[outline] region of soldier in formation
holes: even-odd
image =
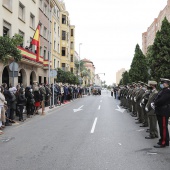
[[[153,147],[157,148],[161,148],[169,146],[169,137],[168,126],[168,122],[170,115],[170,81],[169,79],[161,78],[161,82],[160,87],[161,89],[158,93],[157,88],[157,82],[155,81],[148,81],[148,84],[139,81],[138,83],[133,83],[130,85],[120,86],[119,92],[120,100],[120,106],[127,110],[127,112],[131,113],[131,116],[137,118],[134,120],[137,120],[136,124],[140,124],[140,127],[149,127],[146,132],[150,133],[144,138],[147,139],[154,139],[159,137],[160,136],[158,143]],[[159,131],[160,135],[158,135],[158,129],[159,127]]]

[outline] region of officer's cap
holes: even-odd
[[[170,84],[170,80],[166,78],[160,78],[161,82],[164,83]]]
[[[140,85],[144,85],[145,83],[141,81],[138,81],[139,86]]]
[[[157,85],[157,82],[155,81],[148,81],[148,85]]]

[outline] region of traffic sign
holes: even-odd
[[[12,71],[18,71],[18,66],[19,68],[18,63],[14,62],[13,62],[9,65],[9,69]]]
[[[50,73],[50,77],[56,77],[57,75],[57,71],[55,70],[51,70]]]

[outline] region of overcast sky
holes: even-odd
[[[146,31],[153,21],[157,17],[159,13],[167,4],[167,0],[64,0],[66,8],[69,12],[70,16],[71,24],[76,26],[76,31],[75,37],[76,47],[76,51],[79,52],[79,43],[82,43],[80,55],[81,59],[86,58],[92,60],[96,68],[96,73],[105,73],[105,76],[100,76],[102,80],[105,80],[108,85],[116,82],[116,73],[119,69],[124,68],[129,69],[133,57],[136,44],[138,43],[142,50],[142,33]]]

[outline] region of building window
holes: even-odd
[[[25,19],[25,7],[20,1],[19,3],[19,18],[24,21]]]
[[[54,48],[56,51],[56,41],[54,39]]]
[[[46,4],[44,2],[44,12],[46,16],[48,13],[48,9]]]
[[[41,50],[43,50],[41,46],[40,47],[40,56],[43,56],[43,51]]]
[[[40,35],[44,36],[43,35],[43,28],[44,28],[41,22],[40,24]]]
[[[45,26],[44,28],[43,35],[45,39],[47,36],[47,28]]]
[[[54,30],[56,33],[56,22],[54,22]]]
[[[60,30],[58,26],[58,38],[60,35]]]
[[[74,43],[72,41],[70,45],[71,47],[72,50],[74,47]]]
[[[3,21],[3,36],[10,36],[11,34],[11,24],[7,23],[9,22]]]
[[[66,31],[62,31],[62,40],[66,40]]]
[[[56,59],[54,59],[54,70],[56,67]]]
[[[62,63],[62,68],[65,67],[65,63]]]
[[[30,49],[34,54],[35,52],[35,45],[33,45],[30,43]],[[30,42],[32,41],[32,37],[30,37]]]
[[[60,64],[58,60],[58,68],[60,68]]]
[[[66,56],[66,48],[64,47],[62,47],[62,56]]]
[[[73,72],[73,68],[72,67],[70,71],[71,71],[72,74]]]
[[[11,12],[12,8],[12,0],[3,0],[3,6],[10,10]]]
[[[48,48],[44,47],[44,51],[43,56],[45,61],[47,58],[47,49]]]
[[[31,12],[30,14],[30,27],[34,29],[35,27],[35,17]]]
[[[20,30],[19,31],[19,35],[21,35],[23,39],[23,43],[19,45],[22,47],[24,46],[24,41],[25,33]]]
[[[42,8],[43,0],[40,0],[39,6],[41,10]]]
[[[62,15],[62,24],[66,24],[66,15]]]
[[[73,62],[73,55],[71,55],[71,62]]]
[[[59,10],[57,10],[57,16],[59,19]]]
[[[71,36],[74,36],[74,32],[72,28],[71,31]]]

